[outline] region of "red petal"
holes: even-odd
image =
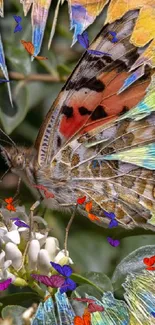
[[[85,196],[81,198],[79,198],[77,199],[77,203],[81,205],[85,202],[86,198],[86,196]]]
[[[152,266],[154,263],[154,259],[151,260],[151,258],[144,258],[143,260],[144,264],[149,265],[147,266]]]

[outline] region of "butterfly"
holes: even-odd
[[[88,34],[85,30],[82,35],[78,34],[77,37],[78,42],[86,49],[87,49],[88,53],[95,55],[105,55],[109,56],[110,54],[102,52],[102,51],[88,49],[89,47],[89,41]]]
[[[20,16],[13,15],[14,18],[17,24],[14,30],[14,33],[19,32],[22,30],[22,25],[21,27],[20,23],[22,19]]]
[[[91,325],[91,317],[90,313],[87,308],[86,308],[82,317],[78,316],[75,316],[74,319],[74,325]]]
[[[34,56],[34,44],[33,46],[32,42],[28,41],[29,42],[22,40],[21,41],[22,45],[23,45],[27,52],[33,56],[35,58],[39,60],[46,60],[49,58],[42,56]]]
[[[112,237],[107,237],[107,240],[111,246],[115,247],[119,246],[120,243],[119,240],[111,238]]]
[[[151,219],[155,210],[155,180],[154,175],[155,163],[155,112],[154,97],[155,79],[153,75],[154,71],[151,65],[146,67],[141,75],[131,84],[127,84],[125,90],[120,91],[131,74],[132,67],[137,65],[147,48],[137,48],[130,39],[139,14],[138,10],[131,10],[120,19],[103,27],[91,46],[97,51],[108,52],[109,55],[95,56],[86,51],[69,78],[48,113],[41,127],[33,148],[29,149],[23,149],[12,144],[12,148],[1,148],[2,154],[11,170],[30,184],[42,185],[55,196],[48,200],[48,204],[52,209],[61,210],[69,209],[71,214],[77,202],[77,198],[85,196],[92,204],[92,210],[86,211],[85,204],[77,205],[78,212],[82,214],[98,225],[106,228],[109,223],[109,218],[105,216],[104,211],[108,213],[114,213],[119,226],[129,229],[136,227],[155,230],[155,228],[151,223]],[[113,31],[119,34],[119,42],[113,43],[109,38],[109,31]],[[36,187],[36,193],[45,198],[44,191]],[[34,50],[32,43],[28,43],[31,48],[30,53]],[[94,159],[98,162],[94,169],[93,165]],[[23,41],[26,48],[27,42]]]

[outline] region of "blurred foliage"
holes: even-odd
[[[0,20],[0,26],[7,64],[9,73],[14,72],[26,75],[34,74],[41,77],[41,74],[47,74],[56,79],[55,82],[50,82],[23,80],[16,80],[12,79],[11,86],[14,103],[14,107],[12,108],[9,101],[6,84],[0,84],[0,115],[1,125],[17,144],[28,146],[33,145],[36,136],[43,119],[64,83],[63,80],[67,78],[79,59],[83,49],[77,44],[71,49],[72,33],[69,29],[68,8],[66,3],[61,8],[55,35],[51,49],[48,51],[47,46],[53,14],[54,5],[51,9],[46,30],[41,54],[48,57],[47,61],[31,61],[30,57],[21,44],[19,39],[31,40],[30,12],[25,19],[19,0],[13,0],[5,3],[5,18]],[[111,277],[116,266],[122,258],[141,246],[154,244],[154,238],[151,232],[140,229],[129,231],[121,229],[105,229],[93,224],[87,219],[81,216],[77,215],[73,225],[72,225],[69,238],[69,247],[70,255],[74,262],[74,272],[81,272],[91,271],[105,273]],[[64,240],[65,228],[69,219],[68,215],[58,213],[47,210],[45,216],[53,230],[51,234],[59,239],[62,246]],[[15,194],[17,185],[17,177],[8,173],[0,185],[0,192],[1,198]],[[35,199],[30,194],[29,190],[23,185],[20,192],[19,203],[25,205],[28,210]],[[90,40],[98,33],[104,22],[105,18],[105,10],[89,29]],[[13,14],[22,16],[22,20],[23,32],[14,34],[13,32],[15,24]],[[121,238],[121,244],[116,248],[110,246],[106,239],[107,235],[117,239]],[[6,167],[2,158],[0,158],[1,176],[6,171]],[[11,287],[11,291],[15,293],[15,289]],[[43,211],[43,206],[39,211]],[[53,4],[57,4],[54,0]]]

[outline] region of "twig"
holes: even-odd
[[[74,210],[72,214],[70,219],[66,228],[65,239],[64,244],[65,256],[67,256],[67,250],[68,236],[70,228],[76,213],[77,207],[79,205],[76,205]]]
[[[37,81],[50,82],[48,83],[53,82],[57,82],[66,81],[67,79],[67,77],[64,77],[60,78],[54,77],[48,74],[33,74],[25,75],[21,73],[17,72],[15,72],[11,71],[13,72],[9,72],[9,78],[13,80],[17,80],[32,81]],[[1,73],[0,71],[0,77],[4,76],[3,75],[2,71]]]

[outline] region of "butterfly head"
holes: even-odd
[[[26,166],[26,158],[25,153],[21,150],[15,147],[8,148],[4,148],[4,147],[0,145],[1,149],[1,153],[9,168],[10,169],[14,172],[16,170],[24,170]]]

